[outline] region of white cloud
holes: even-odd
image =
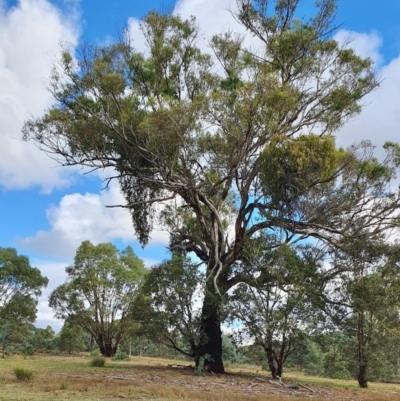
[[[382,45],[382,39],[379,33],[373,30],[371,33],[360,33],[353,31],[344,30],[340,30],[335,34],[334,38],[338,43],[345,46],[345,47],[354,49],[356,52],[356,54],[364,58],[370,58],[374,63],[377,68],[382,64],[383,60],[383,56],[380,52],[380,48]]]
[[[42,295],[39,299],[37,310],[38,308],[37,318],[35,323],[36,327],[44,328],[49,324],[56,332],[60,331],[63,324],[63,321],[54,318],[54,312],[48,305],[48,299],[51,292],[58,286],[65,282],[66,277],[65,268],[70,263],[66,262],[45,261],[35,260],[31,261],[32,266],[39,268],[43,276],[47,277],[49,280],[48,286],[42,291]]]
[[[55,188],[64,187],[70,183],[72,170],[54,168],[55,162],[38,149],[33,144],[21,142],[21,129],[24,121],[32,116],[39,116],[51,105],[52,99],[50,94],[46,88],[46,82],[49,76],[55,59],[59,53],[61,43],[69,43],[74,46],[78,39],[77,21],[78,15],[73,2],[68,15],[63,14],[46,0],[20,0],[17,5],[9,10],[5,10],[0,1],[0,163],[0,185],[8,189],[24,189],[33,186],[40,186],[44,192],[48,192]]]
[[[89,240],[94,243],[107,242],[119,239],[127,242],[136,240],[132,226],[131,216],[125,208],[106,208],[107,205],[125,204],[124,200],[121,194],[117,183],[111,183],[110,187],[99,194],[87,193],[83,195],[78,193],[65,195],[57,206],[51,206],[46,212],[51,229],[47,231],[41,230],[34,236],[19,240],[20,246],[26,249],[46,255],[56,256],[61,258],[72,259],[78,246],[85,240]],[[168,234],[160,230],[153,230],[151,237],[151,245],[158,244],[168,244]]]
[[[377,146],[376,152],[380,156],[383,154],[382,145],[387,141],[399,142],[400,134],[400,54],[399,57],[393,60],[388,64],[379,69],[378,75],[381,80],[381,86],[366,97],[364,102],[365,104],[361,114],[357,116],[340,130],[337,136],[337,142],[341,145],[346,146],[357,141],[367,139]]]
[[[137,51],[144,54],[144,55],[148,56],[148,51],[147,49],[145,37],[142,32],[140,28],[140,21],[132,17],[128,19],[128,31],[127,33],[129,38],[131,42],[132,47]]]
[[[200,27],[202,33],[209,38],[213,35],[221,32],[233,29],[237,31],[245,32],[244,31],[235,20],[231,12],[237,9],[235,2],[227,0],[181,0],[177,2],[173,13],[180,15],[184,18],[188,18],[193,15],[196,19]]]
[[[350,39],[350,41],[347,46],[353,48],[358,55],[371,58],[375,65],[375,70],[378,78],[381,82],[380,87],[375,90],[364,98],[363,104],[363,108],[360,114],[356,116],[337,133],[337,141],[338,145],[346,147],[354,143],[363,140],[369,140],[377,147],[376,152],[377,156],[382,157],[384,153],[381,146],[387,141],[399,142],[400,126],[400,55],[384,66],[383,61],[383,57],[380,51],[382,44],[382,40],[378,32],[366,33],[359,33],[351,31],[340,30],[334,37],[339,43],[343,43]]]
[[[197,24],[200,28],[200,39],[197,44],[202,51],[210,53],[209,41],[213,35],[226,31],[231,31],[241,34],[245,34],[245,28],[236,21],[231,13],[237,9],[236,2],[228,0],[181,0],[177,2],[172,14],[179,15],[184,19],[195,16]],[[139,20],[133,18],[129,18],[128,23],[128,31],[134,48],[143,54],[148,55],[148,51],[143,33],[141,32]],[[260,42],[248,34],[245,43],[248,45],[254,45]]]

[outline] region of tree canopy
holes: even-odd
[[[315,303],[314,299],[318,290],[314,279],[321,275],[322,260],[318,251],[308,246],[303,246],[296,249],[286,245],[272,251],[264,237],[259,242],[261,249],[258,256],[258,261],[251,261],[247,266],[247,279],[236,287],[229,297],[228,304],[230,319],[237,319],[242,325],[236,332],[239,342],[252,342],[263,349],[270,370],[273,378],[282,377],[283,367],[288,357],[292,353],[303,347],[305,337],[311,334],[320,323],[321,311],[314,307]],[[254,269],[260,263],[262,268]]]
[[[128,247],[120,253],[115,246],[109,243],[94,245],[85,240],[78,249],[74,260],[74,264],[66,268],[67,276],[67,281],[52,292],[49,299],[49,306],[53,308],[57,318],[68,320],[70,325],[77,325],[93,336],[104,356],[113,356],[116,352],[119,344],[130,324],[130,308],[139,289],[142,280],[146,272],[143,262],[134,254],[132,248]]]
[[[31,266],[28,258],[22,255],[18,255],[14,248],[0,248],[0,318],[5,320],[12,324],[19,325],[26,323],[33,323],[36,318],[36,307],[38,298],[41,294],[42,288],[47,286],[48,282],[47,278],[42,276],[39,269]]]
[[[135,320],[141,324],[140,333],[146,337],[151,339],[156,343],[160,343],[170,347],[188,357],[196,359],[201,343],[205,338],[201,339],[200,320],[201,305],[204,283],[204,275],[199,271],[198,266],[187,258],[175,254],[171,259],[151,268],[150,272],[146,277],[141,293],[134,305],[133,315]]]
[[[394,337],[398,337],[400,322],[398,311],[400,304],[399,243],[392,244],[383,238],[378,237],[373,240],[371,238],[354,241],[350,241],[345,248],[336,252],[332,261],[333,268],[339,271],[334,280],[328,283],[326,290],[327,298],[325,309],[334,322],[354,339],[358,369],[357,378],[360,387],[366,387],[372,367],[370,361],[382,337],[392,341]]]

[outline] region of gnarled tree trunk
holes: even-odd
[[[222,357],[222,342],[221,319],[221,311],[223,300],[222,296],[220,294],[216,293],[212,279],[210,277],[205,287],[206,288],[202,311],[201,326],[201,338],[199,346],[199,352],[196,358],[196,366],[199,366],[200,363],[204,363],[204,369],[216,373],[225,373]]]

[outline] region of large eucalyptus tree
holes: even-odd
[[[85,46],[75,55],[66,49],[51,78],[51,89],[57,103],[40,118],[26,122],[24,129],[25,138],[30,139],[62,165],[79,165],[94,169],[109,169],[109,180],[117,179],[126,198],[124,206],[131,211],[135,231],[142,244],[147,244],[158,211],[162,210],[162,220],[171,233],[171,249],[195,254],[205,264],[207,276],[201,326],[203,342],[197,355],[209,355],[213,372],[223,372],[220,323],[223,294],[241,280],[239,259],[244,245],[262,231],[285,235],[284,240],[311,236],[339,245],[342,237],[347,235],[364,208],[370,208],[367,192],[357,190],[351,198],[348,189],[341,191],[338,186],[350,184],[343,178],[358,156],[367,157],[363,151],[336,152],[331,135],[360,110],[362,98],[378,85],[370,60],[360,58],[351,50],[343,48],[331,38],[335,13],[335,0],[316,1],[315,15],[306,20],[298,19],[300,0],[237,0],[238,10],[235,17],[247,30],[245,35],[257,41],[257,46],[247,47],[242,37],[232,32],[213,37],[210,42],[210,54],[203,53],[198,46],[200,38],[195,19],[184,20],[178,16],[150,13],[141,21],[148,48],[146,55],[138,52],[126,41],[105,47]],[[381,193],[383,199],[372,212],[370,223],[378,231],[391,222],[387,218],[398,204],[398,194]],[[293,166],[287,165],[288,157],[282,150],[294,148],[297,152]],[[354,214],[348,209],[359,201]],[[318,134],[307,141],[310,132]],[[342,197],[331,199],[337,191]]]

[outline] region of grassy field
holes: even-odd
[[[141,400],[153,400],[164,401],[181,400],[200,401],[204,400],[255,401],[324,400],[381,401],[400,400],[400,385],[372,383],[368,389],[358,389],[356,381],[331,380],[324,378],[305,376],[298,372],[287,372],[283,381],[286,387],[270,382],[267,373],[258,371],[255,367],[244,365],[227,367],[227,375],[211,375],[197,376],[191,368],[174,365],[178,362],[163,359],[134,357],[128,362],[114,362],[108,359],[104,367],[91,367],[89,363],[91,358],[87,356],[64,356],[36,355],[31,357],[13,356],[0,359],[0,401],[11,401],[85,400],[92,401]],[[34,372],[33,380],[24,382],[18,381],[13,371],[15,367],[28,369]],[[296,390],[288,387],[294,382],[298,383]]]

